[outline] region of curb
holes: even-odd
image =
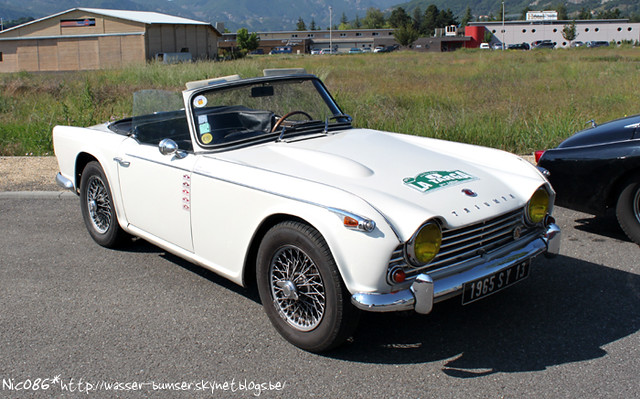
[[[50,191],[18,191],[14,192],[0,192],[0,199],[69,199],[78,198],[78,196],[72,192]]]

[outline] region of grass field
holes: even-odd
[[[51,129],[57,124],[86,126],[131,115],[132,91],[145,88],[182,89],[186,81],[235,74],[247,77],[260,75],[263,68],[302,67],[322,78],[346,113],[352,115],[356,126],[452,140],[494,147],[518,153],[525,153],[554,146],[574,132],[583,128],[590,118],[600,122],[640,112],[640,49],[630,47],[541,51],[496,51],[464,50],[451,53],[429,53],[399,52],[383,54],[324,56],[257,56],[229,62],[201,62],[177,65],[150,64],[113,70],[67,73],[20,73],[0,75],[0,155],[52,154]]]

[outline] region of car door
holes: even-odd
[[[121,196],[127,221],[132,226],[160,239],[168,242],[188,251],[193,251],[191,231],[191,206],[190,202],[192,170],[198,156],[191,152],[183,152],[165,155],[160,152],[158,145],[142,143],[133,138],[128,138],[121,145],[118,157],[113,160],[118,163]]]

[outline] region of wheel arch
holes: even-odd
[[[607,193],[606,202],[606,209],[610,208],[615,207],[618,199],[622,191],[632,179],[637,178],[640,174],[640,168],[635,168],[626,171],[616,179],[616,180],[611,186],[611,190]]]
[[[312,223],[300,217],[291,214],[281,213],[271,215],[263,220],[256,230],[252,238],[245,257],[242,280],[243,284],[242,285],[248,288],[256,288],[256,266],[258,249],[266,233],[273,227],[282,222],[289,221],[299,222],[318,230]]]
[[[100,163],[98,159],[94,156],[86,152],[82,152],[77,155],[75,165],[75,169],[74,184],[78,193],[79,193],[82,174],[87,164],[93,161]],[[101,164],[101,166],[104,171],[104,167]]]

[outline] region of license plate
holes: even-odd
[[[483,298],[514,284],[528,277],[530,261],[527,260],[497,272],[493,274],[464,284],[463,289],[462,304],[465,305]]]

